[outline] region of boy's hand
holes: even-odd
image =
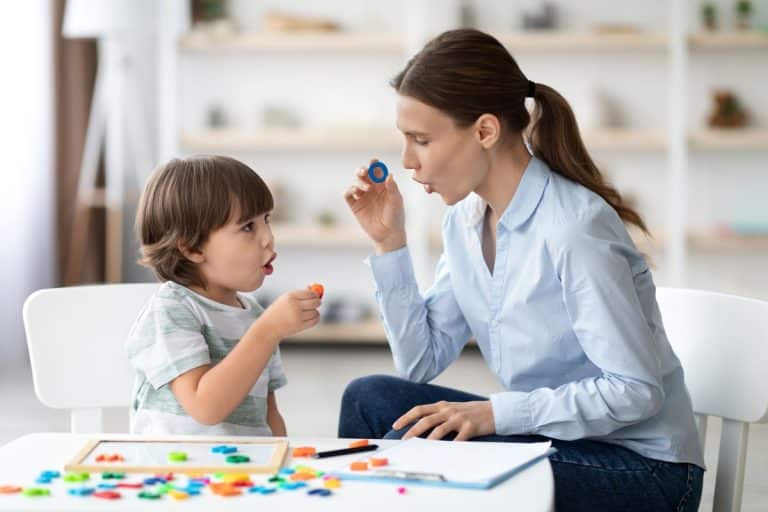
[[[320,316],[318,309],[321,304],[321,300],[315,292],[309,289],[290,291],[282,295],[269,306],[261,316],[260,319],[268,324],[273,331],[281,339],[298,333],[314,326],[319,322]]]

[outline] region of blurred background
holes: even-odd
[[[322,325],[281,345],[290,384],[277,395],[292,435],[334,436],[341,394],[346,383],[357,375],[394,372],[374,301],[372,283],[363,260],[372,250],[341,198],[355,169],[375,156],[388,163],[406,197],[409,240],[421,289],[429,287],[440,250],[439,227],[444,205],[410,181],[400,162],[401,139],[394,126],[395,95],[387,83],[429,38],[449,28],[474,27],[494,34],[512,53],[529,79],[556,88],[571,102],[587,145],[602,170],[643,215],[654,236],[635,239],[651,260],[657,285],[695,287],[768,300],[768,0],[533,1],[469,0],[272,1],[264,0],[33,0],[2,4],[0,58],[6,71],[0,86],[0,125],[6,195],[2,202],[2,294],[0,355],[0,443],[30,431],[68,429],[66,412],[46,409],[34,398],[21,316],[22,301],[35,289],[88,283],[152,281],[152,274],[136,264],[138,252],[132,229],[138,195],[151,169],[174,156],[198,153],[222,153],[244,160],[266,180],[276,195],[274,229],[279,257],[275,271],[260,292],[264,303],[286,290],[320,281],[326,288]],[[475,348],[471,346],[437,382],[484,395],[500,389]],[[759,424],[753,430],[745,494],[745,510],[767,500],[766,475],[752,466],[768,467],[768,436]],[[125,410],[110,415],[112,431],[127,430]]]

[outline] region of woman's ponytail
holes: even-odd
[[[535,107],[532,114],[532,120],[527,130],[527,137],[534,155],[547,163],[550,168],[569,179],[584,186],[600,196],[614,209],[625,223],[633,224],[648,234],[647,227],[639,214],[625,203],[621,195],[614,187],[607,183],[591,158],[582,140],[574,114],[568,102],[555,89],[536,82],[534,95]]]

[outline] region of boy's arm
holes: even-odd
[[[206,365],[195,368],[177,377],[169,384],[176,398],[188,414],[199,423],[207,425],[214,425],[221,422],[232,413],[250,391],[267,365],[271,356],[280,340],[261,318],[255,321],[230,353],[215,366]]]
[[[267,422],[270,427],[273,436],[286,437],[287,435],[286,425],[284,420],[278,409],[276,400],[275,391],[269,391],[267,398]]]

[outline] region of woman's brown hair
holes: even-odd
[[[138,206],[135,229],[142,248],[139,263],[152,269],[161,281],[172,281],[185,286],[199,286],[205,288],[206,284],[197,270],[196,265],[184,256],[181,249],[199,251],[207,240],[211,232],[225,225],[237,214],[236,222],[243,222],[274,209],[273,196],[264,182],[250,167],[232,158],[215,155],[197,155],[181,159],[174,159],[156,169],[146,184]]]
[[[508,50],[494,37],[474,29],[459,29],[445,32],[433,39],[407,63],[406,67],[390,82],[399,94],[412,97],[446,113],[461,127],[469,126],[485,113],[496,115],[510,133],[526,133],[533,154],[542,160],[554,171],[600,195],[615,210],[623,221],[635,225],[647,233],[645,223],[637,212],[624,202],[619,192],[606,181],[589,155],[583,142],[572,110],[567,101],[554,89],[543,84],[529,82]],[[526,96],[534,97],[535,106],[532,117],[525,107]]]

